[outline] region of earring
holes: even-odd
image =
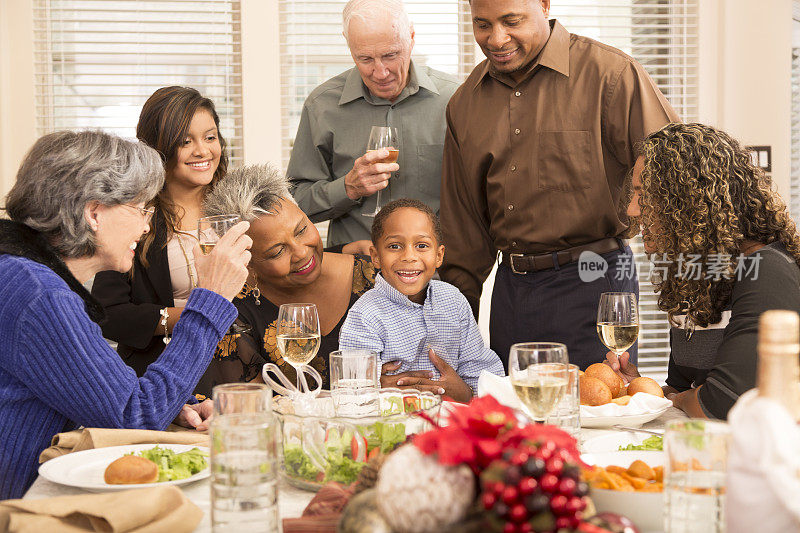
[[[261,294],[260,290],[257,285],[257,275],[254,275],[254,280],[252,292],[255,302],[256,306],[260,306],[261,305],[260,298]]]

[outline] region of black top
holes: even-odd
[[[687,330],[671,326],[670,335],[671,348],[667,384],[680,391],[703,385],[698,394],[700,405],[708,417],[726,420],[728,412],[740,395],[756,386],[758,321],[761,314],[767,310],[780,309],[792,310],[800,313],[800,269],[781,243],[773,243],[747,256],[745,263],[750,270],[734,283],[729,307],[720,323],[706,328],[696,328],[691,337],[687,338]]]
[[[172,287],[167,254],[167,228],[162,214],[157,210],[150,224],[155,236],[147,252],[148,268],[142,263],[141,246],[136,248],[132,272],[128,273],[111,271],[99,272],[95,277],[91,293],[103,306],[108,318],[101,326],[104,337],[118,342],[117,351],[125,362],[135,370],[138,376],[143,375],[150,363],[154,362],[163,350],[163,331],[157,330],[161,308],[174,306]]]
[[[219,344],[213,359],[207,371],[194,391],[205,397],[210,396],[211,390],[216,384],[240,381],[249,381],[259,376],[263,365],[268,362],[275,363],[293,383],[297,383],[294,367],[284,360],[277,350],[276,331],[279,308],[263,296],[260,297],[260,305],[257,305],[253,292],[254,288],[246,284],[233,301],[239,312],[238,323],[250,326],[250,332],[245,334],[230,334],[225,336]],[[338,349],[340,328],[347,315],[346,311],[334,328],[326,335],[322,336],[318,353],[308,364],[319,372],[323,378],[323,388],[329,389],[328,355]],[[368,256],[356,255],[354,259],[351,295],[347,308],[349,310],[362,294],[374,286],[375,269]]]

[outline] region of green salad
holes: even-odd
[[[619,449],[621,451],[632,451],[636,450],[649,451],[663,451],[663,437],[654,435],[646,439],[639,445],[629,444],[626,446],[620,446]]]
[[[185,452],[177,453],[172,450],[155,446],[154,448],[142,451],[137,453],[133,452],[127,455],[137,455],[153,462],[158,466],[158,482],[179,480],[188,478],[206,468],[207,464],[206,458],[209,454],[197,448],[194,448]]]
[[[314,452],[304,450],[300,445],[284,445],[284,462],[286,473],[293,477],[316,483],[323,483],[334,481],[344,484],[350,484],[356,480],[365,462],[356,460],[360,449],[365,450],[367,460],[381,453],[388,453],[398,445],[406,440],[405,427],[403,423],[389,423],[377,422],[369,426],[360,427],[356,432],[348,430],[340,432],[333,427],[326,432],[324,456],[316,454],[313,460],[309,455]],[[326,465],[324,469],[314,465]]]

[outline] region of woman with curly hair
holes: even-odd
[[[727,134],[707,125],[674,123],[648,136],[643,142],[640,155],[632,171],[633,194],[627,215],[639,218],[644,245],[660,275],[653,281],[659,295],[658,306],[669,315],[671,352],[665,395],[690,416],[723,419],[740,395],[755,386],[757,363],[757,324],[760,314],[771,309],[800,310],[800,237],[783,201],[773,189],[770,178],[752,164],[749,153]],[[609,352],[606,360],[627,382],[640,375],[625,353],[620,358]]]

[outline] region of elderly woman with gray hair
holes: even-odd
[[[98,324],[103,318],[103,309],[81,285],[101,270],[129,271],[136,245],[147,231],[152,211],[146,207],[163,185],[164,168],[156,151],[140,143],[132,143],[102,132],[54,132],[39,139],[25,158],[4,206],[11,220],[0,220],[0,439],[0,499],[21,497],[36,477],[37,455],[49,445],[52,434],[80,426],[163,429],[174,419],[187,426],[204,427],[210,412],[210,404],[185,405],[211,358],[215,347],[235,318],[236,311],[230,300],[238,293],[247,276],[251,239],[244,234],[250,225],[242,222],[228,232],[209,256],[198,255],[199,288],[193,290],[169,345],[140,379],[104,341]]]
[[[292,380],[296,379],[294,368],[286,362],[276,348],[276,329],[279,306],[283,304],[300,302],[315,303],[318,309],[321,331],[321,345],[317,355],[309,364],[320,372],[324,380],[323,387],[329,387],[328,354],[338,348],[339,331],[349,309],[363,293],[374,286],[375,269],[367,256],[325,252],[317,229],[294,201],[289,192],[287,179],[275,168],[265,165],[255,165],[240,168],[228,173],[206,197],[202,210],[208,215],[237,214],[251,223],[248,235],[253,239],[252,254],[247,282],[233,301],[239,312],[239,321],[251,326],[250,335],[227,336],[220,345],[197,390],[207,390],[219,383],[260,379],[260,370],[265,362],[274,362]]]

